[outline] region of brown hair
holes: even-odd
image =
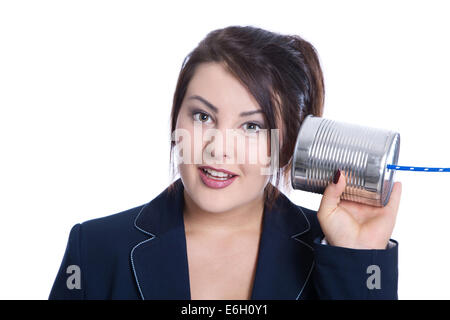
[[[176,128],[176,122],[188,85],[194,74],[196,68],[200,63],[211,62],[216,62],[221,64],[243,84],[257,101],[263,111],[269,129],[277,129],[277,118],[282,122],[282,130],[279,137],[282,142],[279,151],[279,166],[274,187],[269,181],[264,191],[266,205],[271,208],[279,194],[280,175],[289,182],[292,163],[292,158],[298,133],[304,118],[309,114],[322,117],[324,102],[324,85],[323,76],[317,52],[311,44],[297,35],[284,35],[251,26],[230,26],[209,32],[196,48],[187,55],[182,64],[173,99],[173,104],[171,114],[171,134]],[[174,176],[173,159],[172,155],[175,141],[171,141],[170,158],[173,180]],[[175,180],[169,187],[169,193],[175,189]]]

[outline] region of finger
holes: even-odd
[[[341,170],[337,184],[332,183],[334,182],[329,183],[324,192],[318,212],[318,214],[324,215],[328,215],[332,213],[337,207],[341,200],[340,198],[345,189],[346,185],[346,177]]]
[[[366,225],[367,228],[376,228],[380,230],[381,234],[383,231],[390,235],[392,233],[395,223],[399,207],[402,188],[401,182],[395,182],[392,189],[390,198],[388,203],[385,207],[381,208],[381,213],[369,221]]]
[[[385,208],[396,213],[397,212],[399,208],[401,195],[402,191],[402,183],[400,182],[395,182],[392,189],[389,201]]]

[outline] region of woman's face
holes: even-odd
[[[198,66],[188,86],[177,120],[176,130],[182,138],[173,138],[182,149],[179,169],[185,190],[190,197],[201,210],[212,212],[224,212],[262,199],[264,189],[270,178],[266,171],[270,164],[270,137],[262,110],[254,98],[239,81],[218,63],[203,63]],[[221,174],[213,171],[205,172],[202,167],[207,166],[219,170],[225,170],[235,175],[232,179],[227,177],[219,178]]]

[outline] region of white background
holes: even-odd
[[[276,32],[298,34],[313,44],[318,51],[324,72],[326,89],[325,118],[399,131],[401,135],[400,165],[450,167],[449,134],[450,21],[448,4],[444,1],[253,1],[163,1],[15,1],[0,1],[0,299],[47,299],[63,256],[70,229],[76,223],[122,211],[149,202],[169,184],[169,116],[177,78],[183,59],[209,31],[234,24],[258,26]],[[448,208],[450,173],[410,172],[398,171],[395,180],[403,182],[403,194],[393,238],[399,241],[399,299],[450,299],[448,232],[450,213]],[[322,196],[297,190],[290,194],[291,200],[300,205],[317,210]]]

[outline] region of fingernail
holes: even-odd
[[[334,176],[333,183],[336,184],[338,183],[340,177],[340,173],[341,173],[340,169],[338,169],[335,174]]]

